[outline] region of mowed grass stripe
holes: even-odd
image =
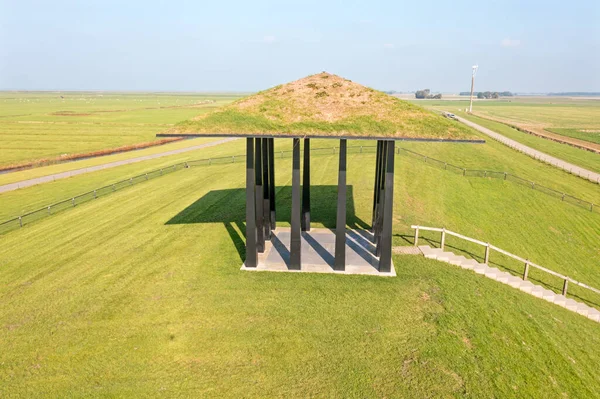
[[[0,307],[1,335],[8,349],[0,354],[1,361],[11,360],[9,368],[0,369],[1,388],[17,395],[58,396],[69,395],[197,395],[213,397],[304,396],[309,395],[378,397],[399,395],[406,397],[457,395],[519,397],[535,394],[551,396],[565,392],[573,396],[590,396],[598,384],[591,369],[600,359],[594,345],[593,322],[470,273],[418,257],[394,256],[399,276],[394,279],[361,277],[239,272],[241,260],[225,228],[220,223],[165,225],[168,220],[211,190],[243,187],[244,177],[240,165],[227,165],[172,174],[86,204],[9,237],[1,256],[10,260],[0,273],[3,287],[9,288],[10,306]],[[289,160],[278,166],[278,183],[289,181]],[[349,178],[353,184],[364,178],[356,168]],[[330,156],[328,171],[335,170],[337,156]],[[360,203],[361,215],[370,213],[368,204]],[[321,181],[315,174],[315,184],[327,184],[331,177]],[[57,251],[41,253],[52,243]],[[359,191],[372,191],[372,187],[355,187]],[[48,242],[52,229],[60,233]],[[557,385],[547,383],[550,374]]]

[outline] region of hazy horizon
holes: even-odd
[[[389,1],[371,2],[367,5],[348,1],[321,2],[313,0],[286,3],[264,0],[252,2],[226,1],[202,4],[183,1],[160,3],[103,1],[82,3],[68,0],[58,0],[52,3],[0,0],[0,90],[9,91],[254,92],[325,70],[379,90],[406,92],[429,88],[434,92],[457,93],[470,90],[471,65],[479,63],[475,91],[508,91],[520,93],[600,92],[600,15],[600,4],[591,0],[569,2],[547,1],[520,2],[516,1],[489,4],[472,2],[403,4]]]

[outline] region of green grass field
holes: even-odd
[[[70,92],[0,92],[0,165],[12,164],[40,159],[57,157],[63,154],[85,153],[94,151],[156,140],[155,135],[171,127],[177,122],[197,115],[229,102],[240,96],[235,94],[134,93]]]
[[[545,128],[549,131],[575,138],[584,139],[591,142],[595,142],[596,133],[585,133],[583,138],[579,129],[590,130],[594,130],[593,126],[598,126],[598,121],[600,117],[600,101],[590,100],[571,100],[551,98],[558,101],[557,105],[543,98],[537,98],[529,100],[519,98],[511,101],[479,101],[474,104],[474,111],[480,114],[512,121],[508,116],[515,110],[515,115],[520,117],[517,122],[537,123],[536,121],[546,120],[545,126],[580,126],[577,128]],[[465,111],[468,106],[468,100],[459,101],[419,100],[414,103],[439,111],[448,111],[454,113],[533,148],[595,172],[600,171],[600,156],[592,152],[580,149],[569,145],[563,144],[522,132],[505,124],[466,114]],[[574,115],[581,119],[576,123]],[[584,129],[582,126],[589,126]]]
[[[600,144],[600,129],[593,128],[591,129],[562,128],[561,128],[549,128],[545,130],[565,136]]]
[[[499,100],[476,100],[473,105],[473,111],[486,116],[497,118],[518,124],[533,125],[539,125],[545,128],[568,128],[576,130],[591,130],[600,129],[600,99],[573,99],[567,98],[535,96],[537,97],[521,97]],[[416,101],[417,104],[427,104],[433,107],[449,107],[448,111],[452,112],[460,109],[465,110],[469,104],[468,97],[463,100],[457,101],[434,100]],[[584,134],[580,138],[584,140],[593,141],[597,134],[580,132]]]
[[[550,155],[595,172],[600,172],[600,155],[595,153],[568,145],[549,140],[519,131],[504,124],[477,117],[463,112],[458,112],[456,114],[480,125],[488,128],[509,138]]]
[[[244,172],[242,163],[190,168],[120,191],[0,237],[0,343],[0,396],[70,396],[341,397],[594,397],[600,390],[596,367],[600,360],[600,324],[460,268],[414,256],[393,256],[398,278],[246,272],[239,271],[244,255]],[[396,166],[394,228],[394,245],[412,244],[411,224],[442,226],[492,244],[599,288],[600,216],[503,180],[462,177],[401,155]],[[490,141],[485,145],[402,143],[406,148],[467,167],[508,171],[591,200],[600,198],[600,188]],[[0,195],[3,212],[17,212],[28,203],[41,202],[180,160],[243,153],[243,140],[226,145],[78,177]],[[370,221],[374,153],[349,155],[348,184],[353,186],[352,202],[358,219]],[[315,155],[312,184],[335,185],[337,155]],[[334,201],[314,199],[314,224],[331,227],[335,224]],[[291,185],[291,160],[276,158],[278,187]],[[289,224],[289,198],[278,196],[278,220],[281,225]],[[531,279],[559,290],[560,282],[532,271]],[[569,292],[599,307],[600,299],[572,286]],[[446,245],[482,256],[482,251],[450,239]],[[494,255],[490,261],[519,272],[519,266]],[[290,149],[290,140],[277,140],[276,149]],[[331,146],[334,141],[315,141],[312,147]],[[217,193],[222,189],[240,189],[230,196]],[[217,198],[209,201],[201,199],[211,191]]]

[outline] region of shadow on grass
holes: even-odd
[[[245,259],[245,239],[246,193],[245,188],[236,188],[210,191],[167,221],[165,225],[207,223],[223,223],[242,261]],[[317,185],[311,187],[311,223],[320,223],[326,228],[335,229],[336,223],[337,199],[337,185]],[[291,185],[276,188],[276,221],[291,224]],[[356,216],[353,192],[353,186],[349,185],[347,189],[346,205],[347,209],[347,226],[352,229],[370,229],[370,225]]]

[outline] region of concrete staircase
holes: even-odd
[[[454,265],[458,266],[464,269],[471,270],[476,273],[505,284],[529,294],[550,302],[586,317],[600,323],[600,312],[596,309],[554,292],[543,287],[522,279],[511,274],[489,266],[483,263],[479,263],[473,259],[469,259],[463,256],[457,255],[451,252],[445,252],[439,248],[432,248],[429,246],[426,245],[417,247],[426,258],[434,259]]]

